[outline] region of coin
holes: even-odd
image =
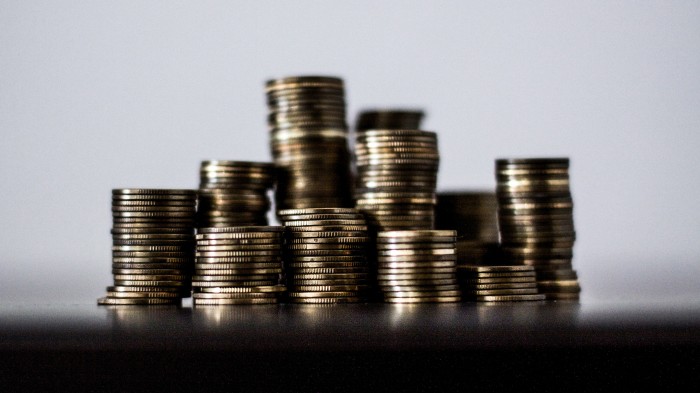
[[[436,297],[385,297],[384,301],[388,303],[408,304],[413,303],[450,303],[459,302],[462,298],[459,296],[440,296]]]
[[[102,297],[97,300],[98,305],[179,305],[181,301],[179,298],[118,298]]]
[[[546,296],[543,294],[523,294],[519,295],[482,295],[476,296],[475,300],[479,301],[494,302],[504,302],[527,301],[541,301],[546,299]]]
[[[278,302],[276,298],[235,298],[213,299],[204,299],[201,298],[193,300],[193,306],[208,305],[252,305],[275,304]]]
[[[287,291],[285,285],[264,285],[262,286],[256,286],[234,287],[204,287],[198,289],[199,293],[278,293]]]

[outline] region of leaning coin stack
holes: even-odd
[[[546,299],[545,295],[538,293],[535,271],[534,267],[525,265],[504,265],[502,266],[459,266],[457,275],[460,282],[464,299],[483,302],[541,301]]]
[[[396,109],[368,110],[360,112],[356,123],[355,130],[360,131],[375,129],[420,129],[421,124],[424,114],[422,110]]]
[[[277,294],[285,290],[284,286],[280,285],[280,279],[283,272],[282,259],[283,226],[240,226],[238,227],[223,227],[199,228],[197,236],[197,247],[195,269],[192,285],[194,291],[193,298],[193,305],[224,305],[273,304],[278,303]]]
[[[196,190],[144,189],[114,189],[112,193],[113,226],[112,269],[115,284],[107,288],[107,296],[99,299],[98,304],[103,305],[180,304],[182,298],[190,296],[190,283],[194,258],[194,232],[196,201]]]
[[[285,267],[288,301],[292,303],[323,304],[360,302],[367,300],[368,292],[370,288],[370,277],[367,256],[369,238],[365,219],[360,212],[352,208],[312,208],[310,209],[292,209],[282,210],[278,213],[286,226]]]
[[[385,302],[392,303],[433,303],[456,302],[460,301],[460,292],[457,284],[456,273],[456,252],[455,248],[456,232],[451,230],[416,230],[414,231],[395,231],[379,232],[377,236],[377,252],[378,266],[377,281]]]
[[[530,265],[535,267],[539,291],[552,300],[577,300],[581,291],[576,271],[572,268],[573,247],[575,239],[573,216],[573,203],[569,185],[569,158],[549,158],[547,159],[501,159],[496,161],[497,192],[499,207],[498,214],[502,248],[505,254],[513,264]]]
[[[197,227],[259,226],[268,224],[267,214],[271,204],[267,193],[274,185],[274,166],[270,163],[247,162],[241,161],[202,161],[200,172],[201,179],[197,217]]]
[[[271,80],[266,83],[267,101],[270,113],[268,119],[271,135],[271,150],[277,170],[277,181],[275,197],[277,210],[296,208],[321,207],[352,207],[352,196],[351,155],[348,146],[348,130],[346,119],[343,80],[331,77],[304,76]]]
[[[356,136],[356,158],[357,168],[356,191],[356,207],[366,213],[369,224],[375,231],[433,229],[434,223],[434,207],[436,202],[435,189],[439,164],[439,157],[436,133],[417,130],[369,130],[358,132]]]

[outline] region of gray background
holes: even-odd
[[[360,108],[396,106],[424,107],[428,113],[424,128],[439,132],[441,154],[440,189],[493,189],[493,160],[500,157],[570,156],[578,238],[574,263],[581,276],[584,300],[627,299],[666,291],[665,297],[686,297],[700,289],[700,223],[698,167],[700,120],[700,1],[545,1],[531,2],[403,1],[236,1],[0,1],[0,301],[47,301],[66,299],[93,302],[110,282],[110,189],[125,187],[197,187],[199,162],[204,159],[269,160],[263,81],[269,78],[305,74],[338,75],[346,80],[350,122]]]

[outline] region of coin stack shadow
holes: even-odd
[[[285,263],[286,284],[288,288],[287,301],[291,303],[320,304],[351,303],[367,301],[370,282],[367,253],[369,239],[367,226],[363,215],[354,208],[315,208],[313,209],[295,209],[281,210],[279,214],[286,228]]]
[[[369,224],[376,231],[434,229],[434,208],[436,201],[435,191],[439,161],[437,135],[433,132],[414,130],[369,130],[357,132],[355,149],[357,168],[356,191],[356,207],[365,213]]]
[[[361,111],[356,121],[355,130],[362,131],[374,129],[414,129],[416,130],[421,128],[421,122],[424,116],[424,112],[420,110],[402,109],[376,109]]]
[[[390,303],[435,303],[460,302],[460,291],[457,284],[456,273],[456,251],[455,246],[456,232],[452,230],[416,230],[414,231],[393,231],[379,232],[376,239],[377,245],[377,260],[378,266],[377,281],[385,302]]]
[[[483,302],[541,301],[546,299],[545,295],[538,293],[535,271],[534,267],[525,265],[478,266],[464,266],[458,266],[457,275],[460,282],[464,299]]]
[[[436,229],[451,229],[457,231],[457,245],[458,265],[478,265],[498,263],[499,237],[497,215],[497,201],[495,192],[479,191],[453,191],[449,192],[438,192],[435,219]]]
[[[192,281],[194,305],[225,305],[274,304],[278,303],[278,294],[286,289],[279,283],[283,272],[282,259],[283,226],[241,226],[236,227],[199,228],[197,235],[197,248],[195,268],[195,274]]]
[[[107,296],[99,299],[98,304],[109,305],[180,304],[182,298],[190,296],[190,283],[194,259],[194,234],[196,203],[196,190],[136,189],[113,189],[112,194],[112,208],[113,222],[112,271],[114,279],[114,285],[107,288]]]
[[[505,255],[512,264],[529,265],[534,266],[539,290],[551,300],[578,300],[580,291],[577,274],[572,265],[573,249],[575,234],[573,218],[573,203],[569,185],[569,158],[537,158],[533,159],[496,159],[497,194],[499,206],[498,215],[502,249]]]
[[[261,226],[268,225],[267,214],[271,205],[268,192],[274,185],[274,165],[270,163],[265,163],[238,161],[202,161],[200,171],[201,181],[200,185],[197,218],[197,227],[204,227]]]
[[[346,118],[343,81],[339,78],[311,76],[303,76],[271,80],[266,83],[266,92],[269,111],[268,121],[271,137],[271,150],[277,170],[277,182],[275,196],[276,210],[316,207],[353,207],[352,190],[351,156],[348,146],[348,130]]]

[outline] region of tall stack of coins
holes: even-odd
[[[422,120],[424,116],[424,112],[420,110],[400,109],[380,109],[378,110],[367,110],[360,112],[356,123],[355,130],[360,131],[375,129],[420,129]]]
[[[352,207],[352,196],[351,155],[348,146],[348,131],[346,120],[343,80],[331,77],[303,76],[271,80],[266,83],[267,103],[270,111],[268,121],[271,132],[271,150],[278,171],[275,197],[277,210],[296,208],[321,207]]]
[[[478,265],[487,264],[497,254],[499,238],[497,215],[498,206],[495,192],[477,191],[468,191],[460,192],[455,191],[451,192],[441,192],[437,194],[436,218],[436,229],[452,229],[457,231],[457,243],[458,265]]]
[[[367,256],[369,236],[365,219],[360,212],[352,208],[282,209],[279,214],[286,227],[286,242],[285,267],[288,301],[292,303],[303,303],[322,304],[360,302],[367,300],[370,283],[370,277]]]
[[[261,226],[268,225],[267,214],[271,204],[267,192],[274,186],[274,165],[270,163],[247,162],[241,161],[202,161],[200,171],[201,180],[199,193],[198,218],[197,227]]]
[[[497,192],[499,207],[498,213],[502,247],[505,254],[513,264],[530,265],[535,267],[539,290],[550,299],[578,299],[580,290],[576,271],[572,268],[573,247],[575,239],[573,216],[573,203],[569,185],[569,158],[543,158],[541,159],[501,159],[496,161]]]
[[[280,285],[280,279],[283,272],[282,259],[283,227],[277,226],[241,226],[233,227],[199,228],[197,236],[197,247],[195,271],[192,282],[194,305],[274,304],[278,302],[277,294],[284,291],[284,286]]]
[[[417,130],[369,130],[358,132],[356,136],[356,160],[357,164],[356,205],[358,209],[366,213],[369,224],[378,231],[432,229],[434,224],[434,207],[436,202],[435,189],[439,164],[439,157],[436,133]]]
[[[472,300],[483,302],[537,301],[546,299],[545,295],[538,293],[534,266],[520,265],[505,265],[501,266],[458,266],[458,277],[462,286],[463,297],[467,300]]]
[[[379,232],[377,236],[377,252],[378,266],[377,281],[386,303],[417,303],[456,302],[460,301],[460,292],[457,284],[456,273],[456,252],[455,248],[456,232],[449,230],[418,230],[414,231],[395,231]]]
[[[98,299],[98,304],[105,305],[180,304],[182,297],[190,297],[190,283],[194,258],[194,233],[196,202],[196,190],[144,189],[114,189],[112,193],[113,226],[112,269],[115,284],[107,288],[107,296]]]

